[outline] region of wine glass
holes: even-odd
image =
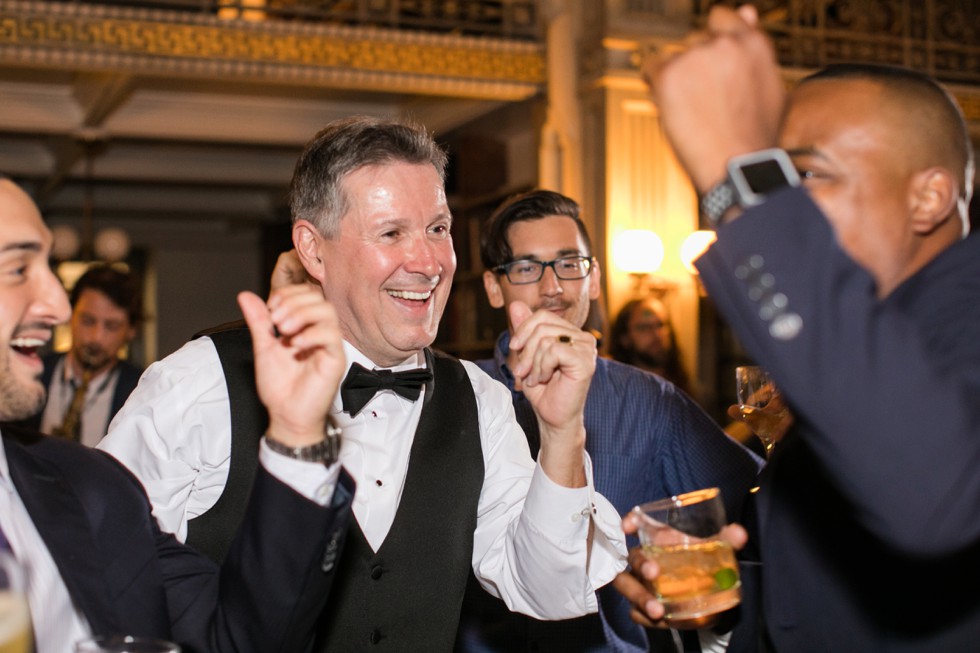
[[[0,549],[0,650],[4,653],[30,653],[33,649],[33,633],[26,591],[26,575],[24,569],[8,549]]]
[[[785,422],[789,417],[789,411],[768,372],[759,366],[738,366],[736,370],[736,392],[741,418],[763,443],[767,457],[771,454],[775,444],[785,430]]]

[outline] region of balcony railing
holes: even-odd
[[[754,0],[765,24],[774,38],[781,64],[792,67],[816,68],[839,62],[858,61],[908,66],[927,72],[946,82],[978,84],[980,80],[980,0]],[[698,0],[698,19],[703,20],[713,4],[732,4],[715,0]]]
[[[537,21],[537,0],[70,0],[79,4],[96,4],[205,13],[233,20],[280,21],[305,21],[341,25],[365,26],[529,40],[536,40],[539,36]]]

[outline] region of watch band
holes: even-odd
[[[700,200],[699,209],[711,228],[716,228],[725,214],[737,203],[735,188],[730,178],[726,176],[726,178],[709,189]]]
[[[293,447],[278,441],[267,431],[265,435],[266,444],[272,451],[291,458],[311,462],[317,462],[329,466],[336,462],[339,458],[342,429],[331,421],[327,423],[324,440],[311,445],[299,447]]]
[[[786,151],[779,148],[770,148],[734,156],[727,163],[727,173],[725,179],[708,190],[701,199],[699,207],[702,214],[711,227],[715,228],[730,209],[737,205],[743,209],[761,204],[769,194],[788,186],[799,186],[801,182],[799,175]]]

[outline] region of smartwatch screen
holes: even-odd
[[[729,176],[735,187],[739,203],[743,208],[761,203],[768,194],[787,186],[798,186],[800,182],[799,176],[785,151],[778,149],[770,149],[735,157],[729,163]]]
[[[778,161],[770,159],[744,165],[741,167],[741,171],[750,190],[756,194],[767,194],[777,189],[788,185],[787,177],[782,167]]]

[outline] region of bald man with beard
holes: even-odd
[[[975,159],[962,113],[949,93],[927,75],[901,68],[870,65],[836,65],[804,79],[787,97],[774,52],[751,7],[713,9],[706,28],[683,54],[648,61],[645,68],[668,135],[698,191],[708,198],[718,183],[739,173],[740,156],[753,152],[772,163],[776,146],[788,154],[797,173],[763,193],[759,202],[703,207],[719,222],[717,243],[697,262],[705,287],[751,356],[771,372],[796,416],[796,423],[776,449],[762,477],[747,535],[760,592],[750,591],[729,651],[972,651],[980,634],[980,596],[973,586],[980,573],[980,481],[975,469],[980,449],[980,237],[967,235]],[[615,581],[635,605],[635,619],[658,622],[664,610],[630,575]],[[655,566],[634,555],[633,566],[641,576],[655,576]],[[730,530],[734,543],[744,544],[746,531]]]

